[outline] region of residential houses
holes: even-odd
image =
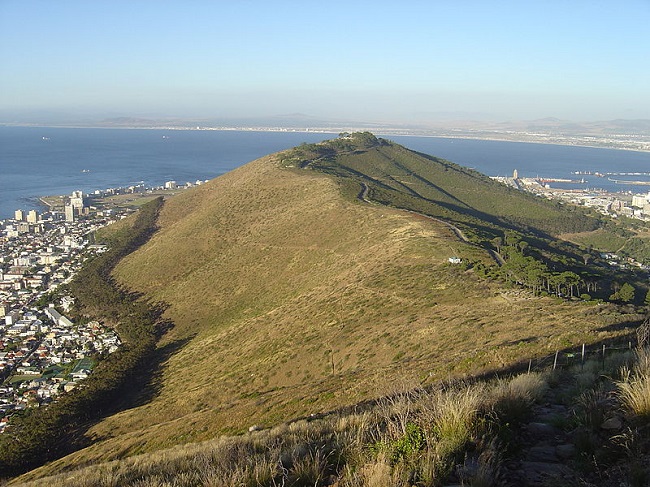
[[[56,289],[73,277],[88,256],[107,250],[104,246],[90,244],[95,230],[124,217],[124,212],[114,211],[108,216],[98,215],[67,221],[56,213],[32,214],[29,222],[13,219],[0,221],[0,433],[7,427],[9,415],[27,407],[46,405],[61,394],[71,390],[91,373],[95,357],[114,352],[121,344],[116,333],[95,321],[88,323],[75,323],[63,314],[70,311],[73,301],[71,297],[65,296],[54,305],[39,307],[39,299],[47,293]],[[23,211],[17,211],[15,216],[23,218]]]

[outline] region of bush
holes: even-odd
[[[624,409],[636,420],[645,423],[650,423],[650,350],[646,348],[637,351],[634,364],[632,370],[625,366],[622,370],[622,380],[617,383],[619,391],[618,394]]]

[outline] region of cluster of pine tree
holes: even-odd
[[[505,237],[496,237],[491,240],[491,244],[504,262],[501,266],[487,266],[479,262],[474,267],[479,274],[528,288],[536,295],[547,293],[569,298],[579,297],[588,300],[596,297],[618,303],[634,303],[638,298],[635,287],[628,282],[620,283],[612,272],[594,264],[594,253],[590,250],[585,251],[580,258],[561,252],[557,244],[553,245],[555,252],[545,254],[541,249],[531,245],[516,232],[505,232]],[[645,305],[650,305],[650,292],[648,292]],[[611,295],[610,288],[615,292]]]

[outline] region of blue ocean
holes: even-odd
[[[308,142],[316,142],[337,136],[333,134],[295,132],[216,131],[0,127],[0,219],[12,217],[15,209],[39,208],[38,196],[67,194],[75,190],[90,191],[142,183],[148,186],[162,185],[165,181],[174,180],[180,183],[213,178],[261,156]],[[520,177],[536,177],[570,179],[585,179],[585,183],[566,186],[576,188],[603,188],[613,191],[630,191],[647,194],[650,187],[615,183],[605,178],[586,175],[576,176],[573,172],[641,173],[650,171],[650,153],[556,145],[425,137],[385,136],[409,148],[449,160],[492,176],[510,176],[516,168]],[[646,175],[625,175],[614,178],[632,180],[650,180]]]
[[[90,129],[0,127],[0,219],[13,217],[15,209],[39,208],[38,197],[48,195],[68,194],[75,190],[90,192],[100,189],[133,185],[142,182],[148,186],[162,185],[165,181],[174,180],[180,184],[191,181],[210,179],[269,153],[289,148],[304,142],[316,142],[330,137],[324,134],[233,131]]]

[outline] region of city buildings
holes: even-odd
[[[70,296],[64,296],[51,304],[46,304],[46,296],[70,280],[89,256],[107,250],[104,246],[92,244],[92,235],[98,229],[123,217],[125,212],[116,211],[109,217],[100,214],[71,221],[64,220],[55,212],[46,212],[41,216],[34,210],[27,212],[27,221],[22,221],[25,215],[22,210],[17,210],[14,219],[0,220],[0,419],[0,433],[7,427],[9,415],[28,407],[45,405],[61,394],[71,390],[92,371],[95,360],[101,354],[114,352],[121,345],[118,335],[98,322],[76,323],[62,314],[70,310],[72,302]],[[70,207],[76,209],[83,208],[81,193],[75,191],[77,200]]]
[[[518,178],[517,170],[513,170],[513,177],[495,177],[491,178],[517,189],[528,191],[546,198],[559,200],[582,206],[590,207],[603,214],[614,217],[623,216],[645,220],[650,220],[650,191],[646,194],[638,194],[614,193],[596,189],[585,190],[577,189],[562,189],[552,187],[553,182],[572,182],[556,179]]]

